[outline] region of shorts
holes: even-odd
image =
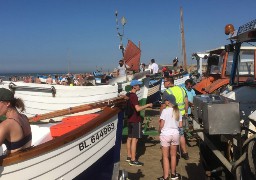
[[[164,135],[160,135],[160,142],[161,146],[165,147],[169,147],[171,145],[179,145],[179,138],[180,138],[179,134],[175,134],[171,135],[167,135],[169,136]]]
[[[141,122],[136,123],[132,122],[131,122],[129,123],[128,124],[128,137],[131,138],[141,138],[142,136]]]

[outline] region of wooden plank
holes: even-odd
[[[120,97],[116,97],[118,98],[113,98],[106,101],[100,101],[95,103],[82,105],[68,108],[66,109],[59,110],[52,112],[40,115],[37,115],[33,117],[30,117],[29,120],[31,122],[38,122],[36,121],[52,118],[67,115],[76,113],[81,112],[98,108],[102,108],[106,106],[111,106],[115,105],[116,106],[120,105],[125,102],[124,98]]]

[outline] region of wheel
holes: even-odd
[[[128,173],[123,169],[120,177],[119,180],[128,180]]]
[[[256,179],[256,168],[255,170],[256,162],[256,144],[255,140],[254,140],[250,142],[248,146],[248,162],[250,170],[255,179]]]
[[[210,174],[212,179],[220,180],[234,179],[233,175],[226,169],[220,161],[209,148],[204,142],[201,142],[199,147],[200,149],[200,161],[203,166],[205,171],[209,171],[212,173]],[[229,149],[230,154],[230,159],[232,162],[233,156],[233,149],[231,143],[228,149]],[[223,155],[225,148],[221,150],[223,150]],[[214,140],[213,138],[212,140]]]
[[[250,180],[255,180],[256,178],[256,140],[252,140],[248,145],[247,150],[246,148],[247,152],[247,157],[244,163],[243,164],[242,171],[242,175],[243,179]]]

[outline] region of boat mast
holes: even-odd
[[[183,63],[183,67],[185,71],[187,70],[187,66],[186,55],[186,51],[185,38],[184,31],[183,16],[183,9],[184,8],[180,7],[180,14],[181,28],[180,26],[181,30],[182,46]]]
[[[117,33],[120,39],[120,42],[119,49],[121,49],[123,58],[124,56],[124,52],[123,39],[122,41],[124,34],[124,27],[127,22],[126,18],[124,17],[122,17],[120,21],[121,21],[122,27],[122,33],[119,32],[119,25],[118,16],[118,12],[116,9],[115,13],[116,19],[116,27]]]
[[[70,74],[70,70],[71,58],[71,51],[69,47],[68,50],[68,56],[67,54],[68,58],[68,62],[67,66],[68,64],[67,71],[68,69],[68,74]]]

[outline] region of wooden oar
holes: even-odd
[[[44,114],[34,116],[29,118],[29,122],[35,122],[46,119],[62,116],[76,113],[81,112],[98,108],[102,108],[108,106],[118,106],[122,105],[125,101],[125,99],[121,97],[117,97],[108,100],[100,101],[95,103],[82,105],[78,106],[72,107],[65,109],[55,111]]]

